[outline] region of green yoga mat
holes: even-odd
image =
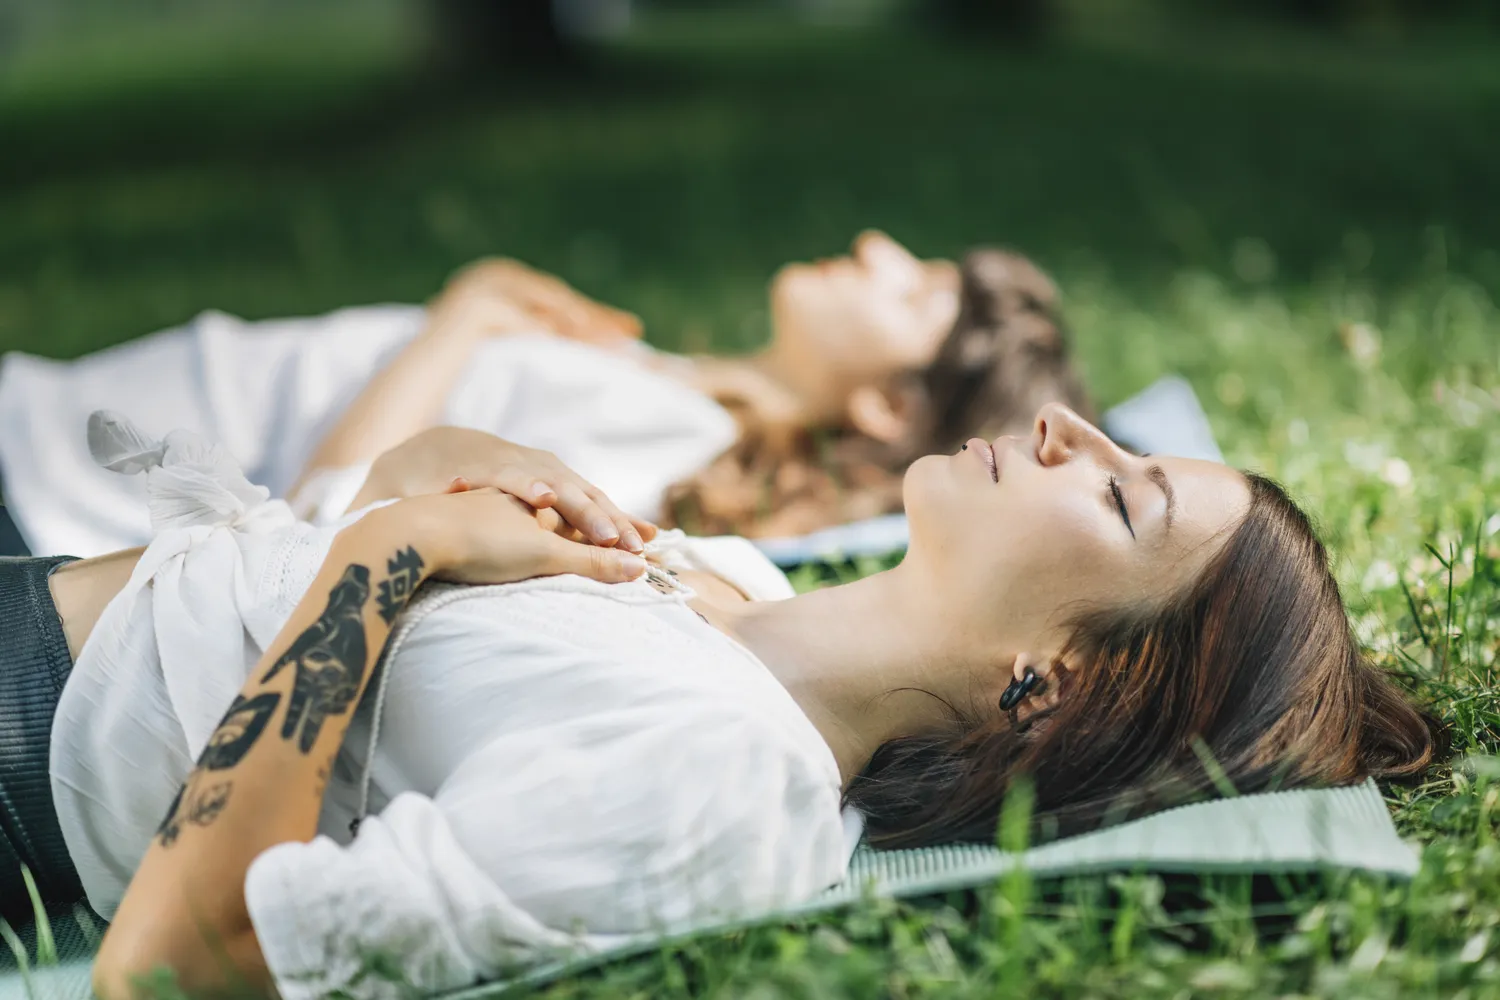
[[[853,903],[866,895],[915,896],[986,885],[1019,863],[1041,877],[1108,870],[1161,872],[1268,873],[1350,868],[1408,878],[1418,870],[1417,853],[1400,839],[1374,781],[1352,787],[1257,794],[1184,806],[1094,833],[1058,841],[1015,855],[981,844],[897,851],[857,850],[844,881],[797,908],[730,925],[671,929],[665,934],[644,936],[606,952],[547,964],[507,983],[492,983],[448,995],[447,1000],[488,1000],[517,985],[539,985],[610,961],[656,949],[666,941],[819,912]],[[59,963],[42,969],[35,966],[36,928],[17,929],[33,967],[24,977],[9,949],[0,948],[0,999],[77,1000],[87,999],[93,932],[64,912],[51,921]]]

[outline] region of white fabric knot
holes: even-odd
[[[96,462],[104,468],[127,475],[145,472],[147,479],[148,508],[153,530],[158,533],[167,528],[203,526],[245,527],[269,499],[269,489],[249,483],[235,459],[221,445],[211,444],[192,431],[174,430],[159,440],[151,438],[120,414],[102,410],[91,413],[87,426],[88,449]]]

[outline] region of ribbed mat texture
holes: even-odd
[[[1027,869],[1041,876],[1105,870],[1169,872],[1265,873],[1338,869],[1357,869],[1409,878],[1418,868],[1417,854],[1399,838],[1375,783],[1369,782],[1348,788],[1276,792],[1184,806],[1113,828],[1037,847],[1018,856]],[[493,983],[451,994],[447,1000],[488,1000],[517,985],[539,985],[610,961],[655,949],[667,941],[818,912],[855,902],[866,895],[913,896],[985,885],[1013,867],[1018,857],[979,844],[896,851],[857,850],[844,881],[803,906],[731,925],[671,929],[668,933],[639,938],[609,952],[548,964],[508,982]],[[30,971],[30,991],[8,949],[0,948],[0,999],[85,1000],[88,996],[91,925],[87,932],[72,915],[60,914],[51,921],[61,965]],[[29,956],[35,956],[35,927],[18,929]]]

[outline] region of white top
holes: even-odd
[[[88,415],[99,408],[120,411],[153,435],[186,428],[222,445],[254,481],[282,498],[301,473],[314,448],[361,389],[423,326],[425,311],[408,305],[349,308],[318,317],[250,322],[208,311],[182,327],[158,333],[67,363],[11,352],[0,366],[0,473],[11,514],[33,553],[93,556],[150,541],[141,481],[104,472],[92,460],[83,437]],[[633,514],[655,519],[665,487],[703,467],[736,440],[734,418],[711,399],[640,361],[653,356],[650,348],[631,343],[616,352],[544,335],[507,335],[482,343],[447,400],[444,422],[490,431],[517,443],[550,450]],[[347,503],[364,477],[360,469],[322,487]],[[341,515],[343,508],[320,493],[311,504]]]
[[[425,588],[399,622],[388,654],[378,742],[369,762],[373,814],[352,839],[376,698],[363,698],[329,781],[316,840],[273,847],[252,863],[245,888],[249,911],[271,971],[285,997],[400,995],[388,979],[362,973],[373,955],[395,960],[403,978],[425,992],[459,987],[540,959],[675,925],[741,917],[803,900],[841,879],[852,846],[844,831],[837,764],[815,728],[760,661],[687,608],[688,590],[639,580],[615,586],[567,575],[502,586]],[[183,432],[157,443],[102,420],[93,426],[96,448],[116,469],[145,469],[157,534],[127,587],[108,607],[80,656],[59,703],[51,746],[52,784],[62,831],[93,907],[111,916],[168,805],[226,707],[315,576],[337,529],[308,525],[244,480],[224,453]],[[673,532],[653,546],[663,559],[713,570],[761,600],[791,596],[788,581],[742,539],[694,540]]]

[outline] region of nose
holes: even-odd
[[[1077,456],[1089,456],[1101,461],[1109,461],[1122,454],[1103,432],[1063,404],[1052,402],[1041,406],[1035,418],[1032,441],[1039,462],[1045,466],[1062,464]]]
[[[865,230],[854,239],[852,253],[855,258],[872,271],[898,278],[909,277],[920,274],[920,262],[906,248],[884,233],[877,230]]]

